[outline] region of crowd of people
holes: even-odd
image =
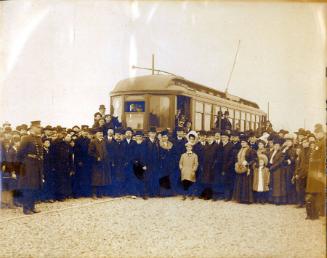
[[[24,214],[31,214],[39,212],[34,203],[45,202],[63,201],[68,198],[93,197],[93,198],[130,196],[136,198],[179,196],[184,200],[198,198],[215,201],[221,200],[249,204],[255,203],[262,204],[269,203],[278,205],[296,204],[298,208],[306,207],[308,219],[315,219],[325,215],[325,133],[322,124],[317,124],[313,132],[300,128],[295,134],[284,130],[275,133],[270,124],[259,133],[251,131],[241,132],[234,130],[227,124],[227,128],[216,128],[208,132],[187,130],[178,122],[174,131],[164,130],[159,131],[153,126],[145,136],[143,131],[134,131],[130,128],[123,128],[117,117],[105,113],[105,106],[101,105],[99,111],[94,114],[94,123],[92,127],[85,125],[69,128],[46,126],[42,128],[40,121],[32,121],[30,126],[23,124],[13,129],[9,123],[4,123],[0,131],[2,207],[12,208],[22,205]]]

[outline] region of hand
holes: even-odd
[[[251,175],[250,174],[250,169],[248,169],[247,172],[247,176]]]
[[[14,171],[12,174],[12,178],[15,179],[17,178],[16,173]]]
[[[143,166],[143,170],[147,170],[147,167],[145,166]]]
[[[101,158],[99,157],[98,156],[97,161],[101,161]]]
[[[227,174],[224,172],[222,172],[222,176],[225,176]]]
[[[248,165],[248,163],[245,159],[242,163],[243,167],[244,166]]]
[[[78,164],[80,167],[83,166],[83,162],[78,162]]]
[[[68,175],[73,176],[75,174],[74,171],[70,171],[70,174]]]
[[[4,164],[2,167],[2,171],[5,171],[6,170],[6,166]]]

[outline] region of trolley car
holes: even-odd
[[[163,74],[149,75],[130,78],[118,82],[110,94],[111,113],[121,121],[124,126],[140,130],[148,131],[150,127],[154,126],[160,129],[167,128],[171,130],[175,127],[175,118],[178,109],[191,121],[193,130],[203,130],[208,131],[214,128],[218,111],[229,111],[231,121],[233,128],[241,131],[250,130],[258,130],[266,120],[266,113],[262,111],[256,103],[219,91],[197,83],[187,80],[182,77]]]

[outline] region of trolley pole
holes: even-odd
[[[267,113],[268,117],[268,121],[270,121],[270,104],[268,100],[268,113],[267,111],[268,115]]]

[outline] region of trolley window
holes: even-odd
[[[122,113],[122,97],[120,96],[114,96],[116,97],[112,97],[112,102],[111,106],[113,110],[112,111],[114,116],[118,117],[119,121],[121,121]]]
[[[126,101],[125,104],[125,112],[145,112],[145,102],[143,101]]]
[[[211,128],[211,119],[212,105],[210,104],[205,104],[205,108],[204,123],[204,130],[209,131]]]
[[[195,130],[202,130],[203,112],[204,110],[203,103],[196,101],[195,106],[196,113],[195,114]]]
[[[144,113],[127,113],[125,114],[126,118],[126,123],[127,127],[130,127],[134,129],[143,129],[144,125]]]
[[[169,127],[169,114],[170,100],[168,96],[150,96],[150,100],[149,125],[158,127],[165,128]]]

